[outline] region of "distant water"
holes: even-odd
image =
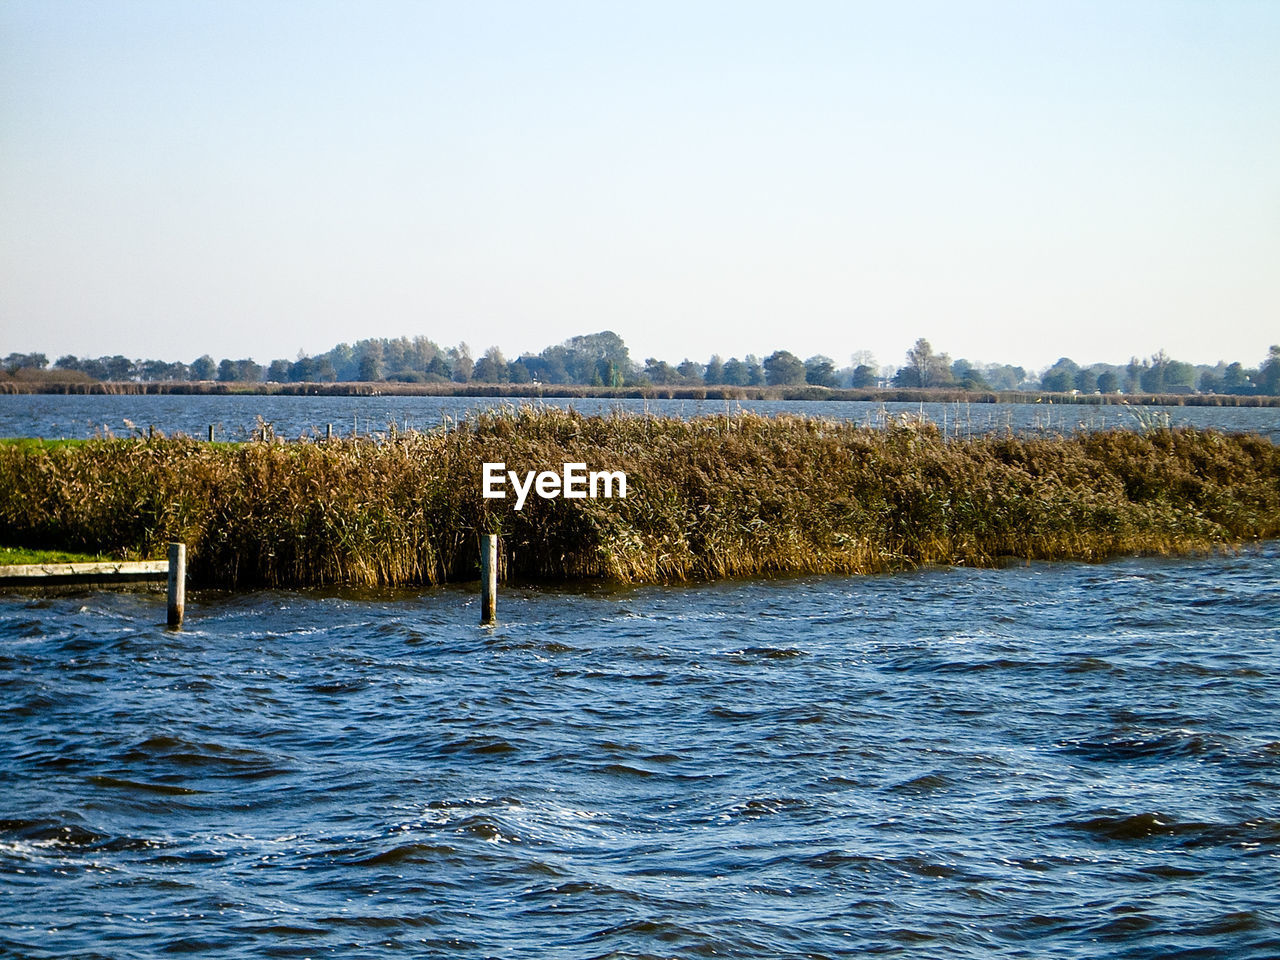
[[[850,420],[861,424],[882,425],[886,415],[923,414],[955,435],[1011,429],[1020,432],[1062,432],[1164,424],[1260,433],[1280,442],[1280,408],[1232,407],[1146,407],[1028,404],[901,403],[786,401],[554,399],[536,401],[475,397],[398,397],[211,396],[0,395],[0,437],[85,438],[104,431],[128,437],[133,427],[143,431],[150,426],[203,438],[213,424],[218,439],[244,439],[253,433],[260,417],[285,437],[322,433],[330,423],[339,434],[381,432],[394,423],[398,428],[428,429],[480,410],[510,408],[526,403],[572,408],[586,414],[607,414],[615,410],[683,417],[749,410],[765,414],[788,413]]]
[[[1275,958],[1280,952],[1280,546],[1274,542],[1230,556],[776,580],[670,588],[506,589],[499,627],[484,631],[470,589],[443,588],[414,593],[196,593],[182,635],[164,631],[162,594],[86,592],[51,597],[0,595],[0,954],[22,957],[620,957]]]

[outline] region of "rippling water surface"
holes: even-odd
[[[163,630],[163,595],[135,592],[0,596],[0,952],[23,957],[275,956],[656,957],[1275,957],[1280,955],[1280,544],[1225,557],[922,572],[885,577],[827,577],[667,588],[506,589],[497,629],[480,629],[468,589],[374,595],[304,593],[196,594],[181,635]]]
[[[1140,428],[1153,425],[1192,426],[1263,434],[1280,443],[1280,407],[1144,407],[1043,404],[891,403],[852,401],[781,401],[554,399],[534,401],[508,398],[404,396],[356,397],[168,395],[121,396],[103,395],[0,395],[0,437],[84,438],[108,431],[121,437],[150,426],[203,438],[212,424],[218,439],[246,439],[256,430],[260,417],[286,438],[323,433],[329,423],[339,433],[385,431],[392,422],[400,428],[432,429],[446,418],[456,419],[483,410],[509,408],[523,404],[569,407],[587,414],[608,414],[616,410],[686,418],[746,410],[768,415],[783,413],[848,420],[867,425],[882,425],[887,415],[923,414],[951,434],[961,436],[998,430],[1063,433],[1110,428]]]

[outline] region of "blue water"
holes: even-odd
[[[24,957],[558,957],[1180,957],[1273,958],[1280,955],[1280,551],[1274,542],[1230,556],[792,579],[659,588],[505,589],[497,628],[479,629],[473,592],[194,594],[183,633],[165,631],[162,593],[0,594],[0,954]]]
[[[257,429],[259,416],[285,438],[322,434],[330,423],[338,434],[380,432],[393,423],[400,429],[428,429],[480,410],[508,407],[529,401],[480,397],[402,397],[210,396],[0,395],[0,437],[86,438],[104,432],[123,437],[151,426],[205,439],[212,424],[218,439],[246,439]],[[575,409],[586,414],[607,414],[615,410],[685,417],[749,410],[768,415],[786,413],[848,420],[874,426],[883,424],[886,416],[923,414],[953,436],[1001,430],[1059,432],[1158,425],[1210,427],[1228,431],[1260,433],[1280,443],[1280,407],[1139,407],[1035,404],[879,403],[875,402],[549,399],[537,403]]]

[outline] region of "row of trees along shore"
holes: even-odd
[[[375,382],[435,384],[565,384],[612,388],[662,386],[810,387],[855,389],[924,388],[982,392],[1013,391],[1094,394],[1212,394],[1280,396],[1280,346],[1274,346],[1255,368],[1238,362],[1197,365],[1173,359],[1162,350],[1147,358],[1134,357],[1124,364],[1094,363],[1085,366],[1065,357],[1039,372],[1008,364],[972,362],[935,351],[927,339],[917,339],[900,366],[880,365],[868,351],[853,353],[850,364],[841,367],[829,356],[817,355],[804,359],[782,349],[764,358],[711,356],[705,363],[687,359],[675,365],[655,357],[635,362],[622,338],[610,331],[569,338],[565,342],[509,360],[494,346],[475,359],[466,342],[445,349],[426,337],[360,340],[353,345],[343,343],[318,356],[299,355],[295,360],[276,359],[264,366],[251,359],[216,359],[206,354],[189,363],[130,359],[120,355],[94,358],[60,357],[51,365],[43,353],[11,353],[3,359],[0,380],[38,382],[128,382],[141,383],[211,381],[229,384]]]

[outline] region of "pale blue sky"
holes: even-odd
[[[822,352],[845,364],[857,349],[894,364],[918,335],[956,357],[1043,366],[1060,356],[1118,362],[1162,348],[1181,360],[1258,362],[1280,329],[1280,2],[606,2],[87,2],[0,0],[0,355],[11,350],[192,359],[202,353],[269,360],[368,336],[426,335],[444,344],[499,345],[511,356],[581,333],[615,329],[639,358]]]

